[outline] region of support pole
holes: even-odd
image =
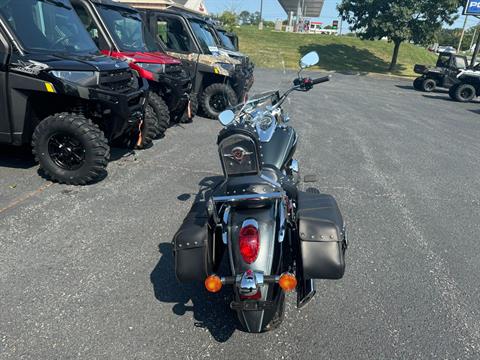
[[[474,53],[472,57],[471,64],[469,65],[473,68],[475,65],[478,54],[480,50],[480,31],[479,34],[478,34],[475,48]]]
[[[258,25],[259,30],[263,30],[263,0],[261,0],[260,9],[260,18],[259,27]]]
[[[460,52],[464,36],[467,23],[468,17],[468,15],[466,15],[460,39],[458,47],[457,52]]]

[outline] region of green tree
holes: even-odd
[[[261,19],[260,14],[260,12],[256,11],[258,12],[252,13],[250,15],[249,23],[252,25],[259,25]]]
[[[242,25],[249,24],[251,15],[249,11],[243,10],[238,16],[238,20]]]
[[[218,18],[222,23],[224,26],[230,30],[235,26],[237,25],[237,16],[234,12],[228,11],[224,11]]]
[[[407,41],[412,41],[418,44],[426,44],[432,41],[436,32],[441,29],[443,24],[453,24],[457,17],[458,8],[463,4],[464,0],[342,0],[338,7],[341,18],[350,24],[351,30],[356,31],[361,38],[373,40],[386,37],[390,41],[394,43],[394,48],[389,71],[395,70],[401,43]]]

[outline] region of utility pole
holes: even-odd
[[[260,19],[259,26],[259,30],[263,30],[263,0],[261,0],[260,9]]]
[[[471,60],[471,65],[469,65],[473,68],[475,66],[477,57],[480,51],[480,32],[479,35],[477,37],[475,49]],[[479,18],[478,16],[475,17]]]
[[[457,52],[460,52],[464,36],[467,23],[468,17],[468,15],[466,15],[460,39],[458,47]]]
[[[471,42],[469,49],[470,50],[471,50],[474,44],[476,36],[477,30],[477,26],[474,27],[474,32]]]

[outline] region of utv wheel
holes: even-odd
[[[153,144],[153,140],[157,135],[159,131],[155,114],[146,107],[145,114],[143,121],[139,124],[140,128],[135,127],[128,129],[126,133],[121,137],[120,142],[120,146],[130,149],[145,149],[149,147]]]
[[[423,78],[419,77],[414,80],[413,85],[414,89],[419,91],[422,90],[421,87],[421,83],[423,82]]]
[[[476,95],[476,91],[475,87],[469,84],[461,84],[456,87],[456,88],[454,92],[454,99],[460,102],[468,102],[472,101],[475,97]]]
[[[198,105],[199,107],[198,100],[198,96],[195,92],[190,95],[190,103],[191,117],[189,117],[188,111],[188,107],[186,108],[179,121],[181,123],[188,123],[192,122],[192,120],[196,115],[198,111]]]
[[[102,131],[90,120],[80,114],[61,113],[48,117],[40,122],[34,131],[32,138],[32,151],[41,168],[47,177],[53,181],[70,185],[84,185],[99,180],[105,176],[110,153],[110,148]]]
[[[458,86],[458,84],[456,84],[452,86],[449,89],[449,95],[452,100],[456,100],[455,95],[456,90]]]
[[[424,79],[421,84],[421,90],[422,90],[426,92],[430,92],[434,91],[436,87],[436,82],[432,79],[430,79],[426,78],[428,79]]]
[[[146,111],[153,115],[156,119],[158,132],[155,138],[160,138],[164,137],[164,134],[170,125],[170,113],[167,105],[163,98],[156,93],[150,92]]]
[[[229,84],[216,83],[211,85],[204,89],[200,103],[200,104],[205,115],[206,116],[213,119],[217,119],[220,113],[229,107],[234,106],[238,104],[236,93]]]

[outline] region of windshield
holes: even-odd
[[[208,25],[208,24],[202,21],[194,20],[190,20],[191,27],[198,40],[203,51],[207,53],[211,53],[217,51],[218,51],[218,44],[212,29]]]
[[[98,50],[68,0],[4,0],[0,9],[0,15],[6,22],[12,30],[22,46],[28,52],[66,53],[85,54],[98,53]]]
[[[100,14],[116,44],[123,51],[154,52],[159,51],[159,49],[150,33],[147,30],[142,21],[141,17],[137,12],[114,6],[97,5]]]
[[[232,43],[231,39],[227,36],[226,32],[222,30],[218,30],[217,32],[221,42],[222,42],[223,47],[227,49],[232,51],[236,51],[235,45]]]

